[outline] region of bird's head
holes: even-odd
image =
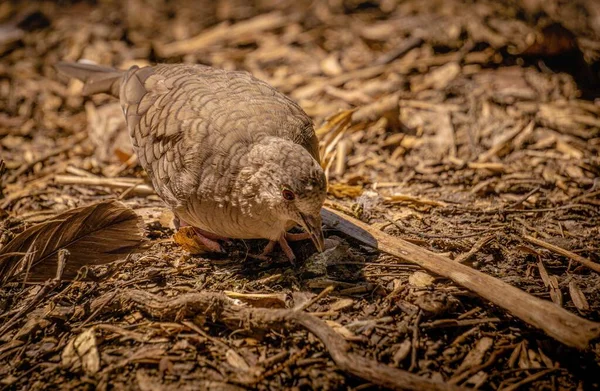
[[[326,196],[326,179],[322,168],[312,155],[303,146],[279,139],[263,145],[256,149],[254,154],[260,163],[260,167],[255,178],[256,184],[259,188],[257,202],[264,205],[268,205],[270,212],[276,215],[277,219],[287,226],[292,222],[302,227],[309,235],[318,250],[323,252],[324,242],[320,212]]]

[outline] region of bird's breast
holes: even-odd
[[[178,216],[189,224],[210,232],[216,235],[236,239],[261,239],[278,240],[281,235],[286,231],[287,226],[286,222],[278,220],[273,214],[266,210],[261,213],[251,212],[239,206],[229,203],[218,203],[212,200],[196,200],[176,209],[175,212]]]

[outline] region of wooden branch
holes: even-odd
[[[584,257],[572,252],[541,240],[528,235],[523,235],[524,239],[531,243],[539,246],[566,257],[583,265],[596,272],[600,273],[600,264],[594,262]]]
[[[600,337],[600,324],[583,319],[550,302],[535,297],[500,280],[462,264],[453,261],[448,258],[424,249],[407,241],[391,236],[360,221],[342,214],[329,208],[323,208],[322,215],[324,223],[364,243],[408,262],[414,263],[429,271],[450,279],[456,283],[474,292],[480,296],[503,308],[525,322],[542,330],[550,336],[567,345],[581,349],[587,348],[592,340]]]
[[[300,325],[320,339],[338,367],[342,370],[378,385],[397,390],[461,390],[462,388],[418,376],[409,372],[386,365],[351,352],[350,346],[345,340],[323,321],[308,313],[292,309],[277,309],[245,307],[236,305],[223,294],[219,293],[206,292],[190,293],[171,298],[162,297],[140,290],[131,289],[124,292],[120,295],[121,301],[128,301],[136,303],[142,311],[160,319],[187,316],[199,313],[212,317],[214,321],[219,321],[226,324],[235,329],[243,328],[248,329],[279,329],[291,323]],[[255,383],[251,378],[249,384]]]

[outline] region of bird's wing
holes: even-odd
[[[246,152],[253,142],[265,136],[279,136],[301,144],[318,160],[318,151],[311,121],[297,105],[268,85],[243,72],[230,72],[197,65],[159,65],[139,69],[133,68],[127,72],[121,85],[120,96],[133,144],[141,164],[147,172],[160,196],[172,207],[178,207],[192,196],[200,194],[217,199],[227,197],[237,173],[244,164],[243,160]]]

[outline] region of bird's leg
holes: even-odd
[[[286,235],[282,235],[280,239],[279,238],[279,243],[283,251],[288,258],[291,264],[295,266],[295,260],[296,258],[286,239]]]
[[[228,238],[222,237],[211,233],[196,227],[193,227],[194,231],[196,234],[198,241],[208,249],[215,252],[222,252],[221,245],[216,240],[221,240],[228,241]],[[177,231],[182,227],[189,226],[189,224],[176,216],[174,216],[173,223]]]
[[[265,257],[270,254],[273,250],[277,242],[275,241],[269,241],[269,242],[265,247],[260,255],[260,257]]]
[[[301,233],[292,233],[286,232],[285,235],[285,239],[288,241],[296,241],[307,240],[311,238],[309,233],[305,232]]]
[[[215,234],[212,233],[201,229],[197,227],[194,227],[195,232],[207,238],[215,241],[218,240],[229,242],[230,240],[229,238]]]
[[[208,249],[214,252],[222,252],[221,245],[216,241],[219,237],[216,235],[207,232],[196,227],[193,227],[194,231],[195,231],[197,240],[202,244]]]
[[[295,265],[295,256],[292,250],[288,244],[286,240],[285,235],[281,235],[283,236],[277,241],[272,240],[266,245],[261,254],[253,257],[259,259],[266,260],[268,255],[272,252],[276,244],[279,243],[283,251],[288,258],[292,265]]]

